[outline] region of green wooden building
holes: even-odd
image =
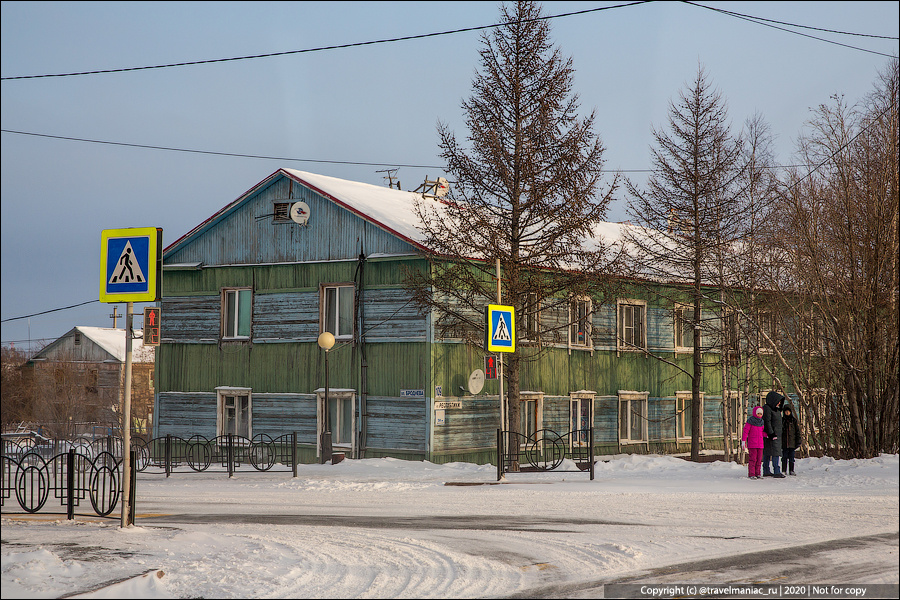
[[[476,371],[484,368],[485,352],[458,339],[436,337],[433,314],[419,308],[404,285],[405,270],[429,268],[412,204],[420,194],[281,168],[164,249],[161,345],[158,352],[154,436],[212,437],[226,433],[278,436],[296,431],[306,462],[318,460],[321,431],[329,424],[335,449],[353,457],[390,456],[420,460],[490,462],[495,461],[497,431],[501,422],[497,380],[479,383]],[[634,286],[634,291],[602,305],[586,297],[542,311],[534,330],[543,338],[541,359],[522,368],[523,430],[551,429],[561,434],[593,425],[597,453],[687,451],[690,443],[690,382],[670,365],[647,356],[644,349],[690,368],[691,352],[678,325],[681,308],[646,286]],[[705,448],[722,448],[725,412],[739,430],[747,400],[730,391],[724,403],[721,369],[706,369],[703,378],[702,437]],[[326,354],[316,342],[323,330],[334,334],[336,344],[327,354],[327,401],[326,405]]]

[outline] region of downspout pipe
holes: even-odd
[[[356,271],[354,278],[356,285],[356,298],[357,324],[358,328],[357,345],[360,357],[359,404],[359,412],[360,426],[358,434],[358,442],[356,446],[356,458],[364,457],[367,441],[367,398],[368,394],[367,377],[368,368],[365,339],[366,329],[364,302],[365,265],[367,260],[361,244]]]

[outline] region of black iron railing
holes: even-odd
[[[109,436],[93,440],[3,439],[1,479],[0,486],[0,506],[4,506],[14,497],[24,512],[35,513],[47,508],[49,499],[58,500],[71,520],[77,507],[88,499],[96,515],[107,516],[111,514],[121,498],[122,438]],[[196,435],[186,439],[170,435],[149,440],[133,437],[131,445],[131,458],[134,473],[163,473],[168,477],[179,467],[186,466],[197,472],[212,470],[225,472],[231,477],[243,466],[248,465],[257,471],[277,470],[274,465],[289,468],[296,478],[298,459],[297,434],[291,433],[275,438],[260,433],[251,439],[235,435],[227,435],[209,439]],[[129,504],[133,521],[134,501]],[[136,477],[132,477],[132,501]]]
[[[20,507],[28,513],[35,513],[44,509],[51,497],[66,509],[67,519],[73,519],[76,510],[85,500],[89,500],[92,509],[98,516],[109,516],[117,506],[121,493],[121,459],[106,451],[91,455],[85,454],[73,447],[52,456],[47,456],[39,449],[25,449],[22,453],[4,445],[4,452],[0,459],[2,466],[0,505],[5,505],[14,495]]]
[[[209,439],[197,434],[186,439],[169,435],[147,441],[137,440],[132,444],[138,454],[135,468],[143,473],[155,469],[170,476],[176,468],[187,465],[192,471],[225,470],[231,477],[240,466],[248,465],[258,471],[269,471],[279,464],[282,472],[288,469],[297,477],[298,449],[296,432],[273,438],[266,434],[258,434],[251,439],[235,435],[224,435]]]
[[[530,435],[497,429],[497,477],[499,481],[507,473],[520,473],[552,471],[557,472],[578,472],[589,471],[591,481],[594,477],[594,464],[593,429],[575,430],[561,435],[549,429],[541,429]],[[560,468],[566,458],[575,464],[577,470]]]

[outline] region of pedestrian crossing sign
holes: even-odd
[[[489,352],[515,352],[515,336],[514,307],[498,305],[488,305],[485,310],[485,335],[486,339],[485,350]]]
[[[148,227],[103,230],[101,234],[101,264],[100,301],[109,303],[128,302],[149,302],[156,301],[160,295],[161,281],[162,228]]]

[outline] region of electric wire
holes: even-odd
[[[82,306],[96,302],[99,302],[99,299],[98,299],[88,301],[68,306],[57,308],[22,316],[3,319],[0,322],[6,323],[4,322],[19,320],[29,318],[35,316],[46,314],[63,310],[66,310]]]
[[[692,2],[688,0],[682,0],[683,3],[702,8],[768,27],[789,33],[839,46],[890,58],[893,58],[895,55],[885,53],[858,47],[792,30],[767,23],[767,19],[762,19],[712,7],[706,6]],[[837,32],[849,35],[857,35],[844,32]],[[900,39],[900,38],[887,38],[890,39]],[[873,37],[881,37],[879,36],[870,36]],[[798,25],[792,25],[799,27]]]
[[[110,69],[102,69],[62,73],[0,77],[0,81],[66,77],[103,74],[159,69],[256,59],[350,48],[407,41],[493,29],[509,24],[507,23],[497,23],[489,25],[477,26],[445,31],[350,43],[295,50],[223,58]],[[775,24],[843,35],[880,39],[897,40],[897,37],[858,33],[808,26],[748,15],[683,0],[683,3],[774,28],[782,31],[857,50],[890,57],[892,55],[845,44],[771,25]],[[581,15],[619,8],[625,8],[651,2],[654,0],[640,0],[630,3],[543,16],[521,22],[548,20]]]
[[[382,163],[370,162],[283,157],[191,149],[122,142],[65,136],[6,129],[0,129],[0,132],[12,134],[80,142],[148,149],[242,158],[296,162],[305,162],[325,164],[340,164],[344,165],[407,168],[442,169],[445,166],[435,165],[392,163]],[[654,169],[609,169],[605,172],[616,173],[651,173]],[[810,165],[775,165],[769,168],[776,169],[808,166]]]
[[[366,46],[429,38],[499,28],[511,23],[497,23],[497,24],[469,27],[446,31],[384,39],[327,46],[306,49],[285,51],[225,58],[202,60],[134,67],[51,74],[0,77],[0,81],[13,80],[65,77],[114,73],[167,68],[236,61],[264,58]],[[579,15],[644,4],[654,0],[639,0],[631,3],[588,9],[555,15],[549,15],[521,21],[522,23],[534,21],[548,20]]]

